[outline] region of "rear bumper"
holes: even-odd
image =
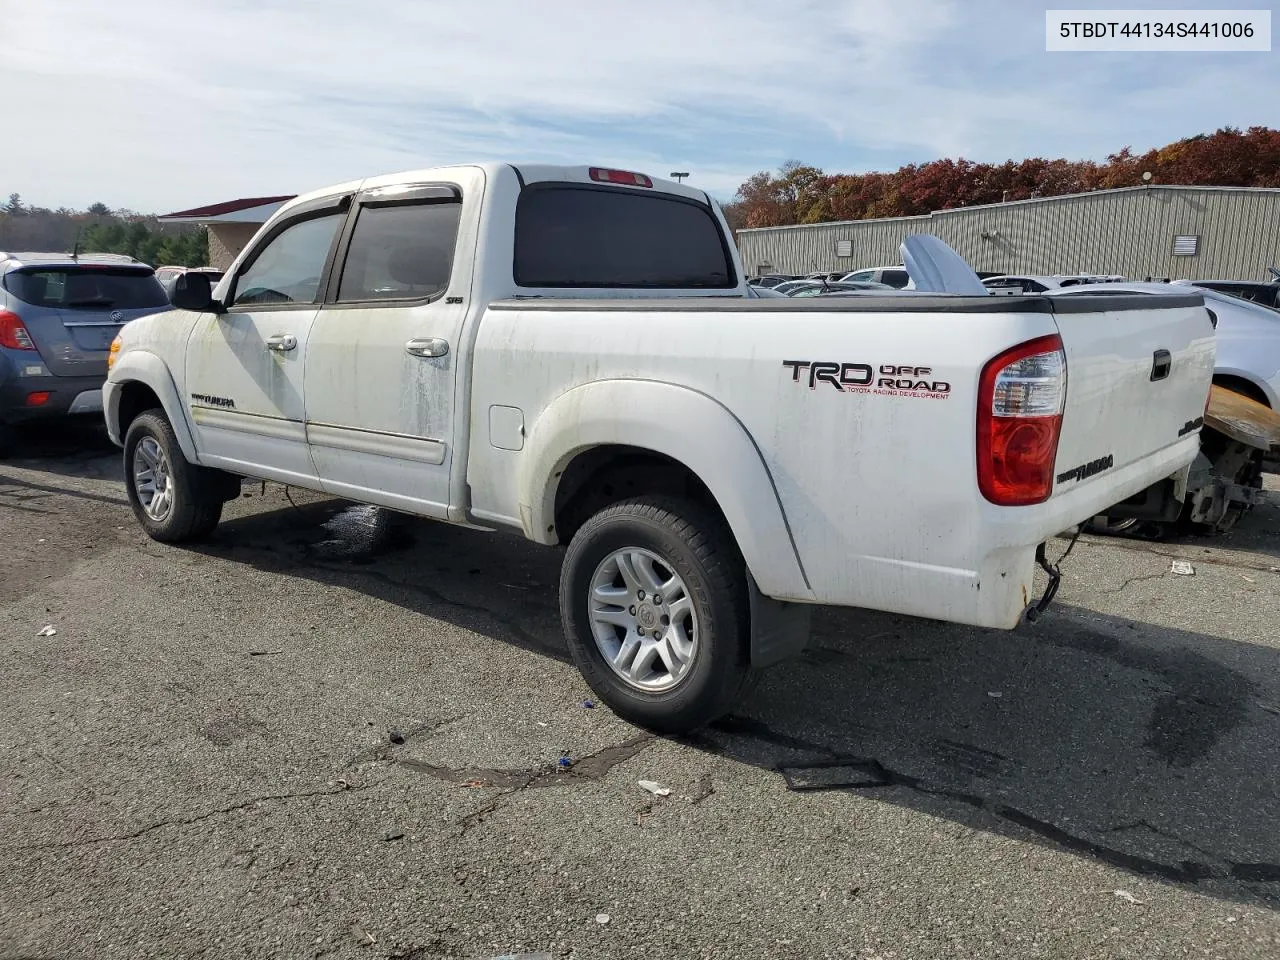
[[[1193,460],[1199,449],[1199,435],[1194,434],[1135,463],[1057,494],[1045,503],[1024,507],[999,507],[983,503],[964,539],[975,553],[964,566],[887,557],[860,556],[850,559],[851,576],[845,581],[858,595],[819,595],[819,603],[859,606],[925,618],[990,628],[1010,629],[1018,625],[1028,607],[1036,600],[1035,555],[1037,547],[1057,534],[1077,526],[1154,483],[1177,474]]]
[[[102,415],[102,389],[105,379],[101,376],[78,377],[40,376],[20,376],[10,365],[5,369],[0,369],[0,423],[17,424],[72,415]],[[33,406],[28,401],[30,394],[48,393],[48,399],[43,403]]]

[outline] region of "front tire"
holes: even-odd
[[[124,449],[125,483],[129,501],[137,520],[151,538],[164,543],[180,543],[196,541],[208,536],[220,520],[223,502],[212,479],[218,473],[190,463],[186,460],[171,426],[161,410],[153,409],[138,415],[131,423],[126,434]]]
[[[622,718],[661,733],[685,733],[730,711],[751,676],[748,651],[749,612],[744,564],[724,523],[693,503],[673,497],[644,497],[608,506],[591,517],[575,534],[566,553],[560,581],[561,614],[571,655],[591,689]]]

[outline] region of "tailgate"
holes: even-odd
[[[1067,361],[1067,395],[1055,469],[1054,494],[1076,489],[1178,443],[1198,428],[1204,414],[1213,373],[1215,353],[1214,330],[1202,298],[1197,295],[1114,295],[1050,297]]]
[[[128,320],[157,311],[153,309],[114,311],[64,309],[58,310],[30,311],[25,323],[41,356],[51,373],[58,376],[106,376],[106,360],[111,342]]]

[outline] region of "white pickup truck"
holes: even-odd
[[[177,543],[209,534],[244,477],[269,479],[472,528],[515,531],[540,544],[566,545],[559,596],[568,647],[590,686],[621,716],[662,731],[689,730],[729,710],[749,676],[804,646],[812,604],[855,606],[996,628],[1014,628],[1031,605],[1037,553],[1047,539],[1151,485],[1184,476],[1195,454],[1214,363],[1214,332],[1201,296],[1043,298],[907,294],[751,300],[722,212],[703,191],[634,173],[596,168],[482,164],[430,169],[337,185],[291,200],[265,224],[213,291],[198,272],[179,278],[172,311],[129,322],[116,340],[103,400],[110,435],[123,448],[128,497],[151,537]]]

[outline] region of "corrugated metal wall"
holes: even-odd
[[[1080,272],[1119,274],[1134,279],[1152,277],[1265,280],[1268,266],[1280,267],[1280,189],[1258,189],[1142,187],[939,212],[928,216],[745,230],[737,235],[745,270],[754,274],[768,263],[774,271],[793,274],[899,264],[899,243],[910,233],[933,233],[948,243],[977,270],[1051,275]],[[1196,256],[1172,256],[1173,242],[1176,235],[1199,236]],[[836,257],[836,245],[839,240],[852,241],[852,257]]]

